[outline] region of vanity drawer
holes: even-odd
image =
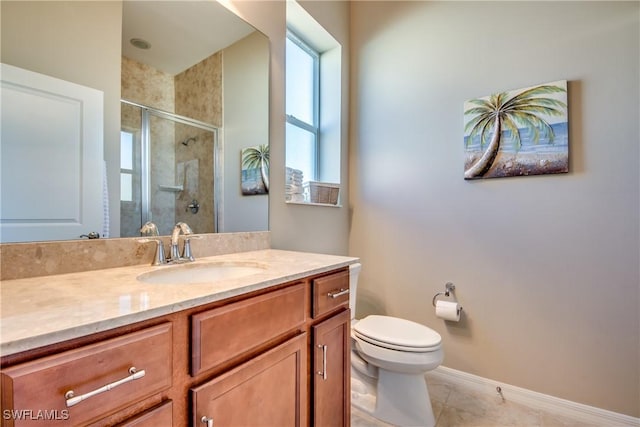
[[[348,305],[349,301],[349,270],[343,270],[327,275],[312,280],[313,306],[313,313],[312,314],[314,318],[326,313],[330,312],[339,307]]]
[[[90,421],[100,418],[170,387],[172,383],[172,323],[164,323],[159,325],[101,342],[45,357],[4,369],[2,373],[2,396],[3,410],[16,410],[14,425],[10,421],[5,425],[26,426],[42,426],[44,418],[46,425],[83,425]],[[133,367],[137,370],[133,375],[129,369]],[[73,397],[68,394],[72,389]]]
[[[172,401],[169,400],[142,413],[122,423],[117,425],[117,427],[171,427],[173,424],[173,414]]]
[[[305,323],[305,288],[303,283],[295,285],[203,312],[192,316],[191,371],[192,376],[217,366],[235,357],[259,347],[265,343],[289,331],[294,330]]]

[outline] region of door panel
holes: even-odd
[[[97,90],[4,64],[1,64],[2,81],[1,165],[0,242],[75,239],[90,232],[103,233],[104,208],[103,203],[103,93]]]

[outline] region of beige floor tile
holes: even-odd
[[[435,419],[438,420],[444,408],[444,403],[439,402],[432,399],[432,408],[434,416]]]
[[[496,406],[504,403],[502,399],[498,396],[491,396],[472,390],[464,389],[453,386],[444,406],[463,411],[464,413],[479,419],[486,416],[488,411]]]
[[[580,421],[531,408],[527,406],[505,400],[497,394],[474,390],[460,385],[449,384],[428,374],[426,376],[437,427],[604,427],[585,423]],[[380,421],[352,406],[352,427],[394,427],[389,424]]]
[[[540,415],[539,411],[530,408],[513,402],[505,402],[504,404],[498,405],[488,411],[489,417],[496,420],[499,426],[528,427],[540,427]]]
[[[499,427],[498,420],[492,418],[485,414],[480,416],[474,413],[457,408],[445,406],[440,416],[437,420],[436,427]]]
[[[427,375],[426,378],[427,386],[432,403],[433,401],[442,403],[446,402],[451,392],[452,386],[436,378]]]
[[[542,411],[541,410],[540,416],[541,422],[541,427],[603,427],[600,425],[598,425],[587,423],[562,416]]]
[[[352,406],[351,411],[351,427],[392,427],[391,425],[383,422],[379,420]]]

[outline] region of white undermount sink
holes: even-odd
[[[264,272],[266,267],[256,263],[228,262],[214,262],[210,263],[183,264],[175,266],[158,267],[158,269],[137,276],[137,280],[145,283],[158,284],[186,284],[209,283],[219,280],[237,278],[243,277]]]

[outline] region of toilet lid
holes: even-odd
[[[353,327],[356,336],[373,344],[388,348],[409,351],[429,351],[440,345],[441,341],[441,336],[435,331],[423,325],[408,320],[388,316],[370,315],[356,323]]]

